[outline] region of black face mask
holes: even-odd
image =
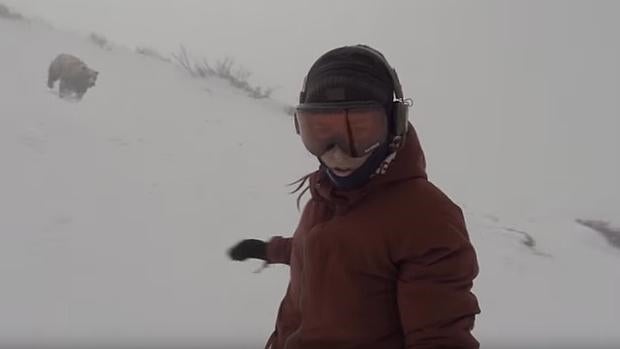
[[[387,156],[389,153],[389,145],[387,142],[383,142],[381,146],[375,150],[363,164],[349,175],[345,177],[335,176],[330,170],[319,158],[319,162],[321,163],[321,170],[325,172],[330,180],[335,186],[338,189],[347,191],[357,189],[367,183],[372,175],[378,168],[382,162]]]

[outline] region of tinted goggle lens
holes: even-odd
[[[306,148],[315,155],[319,156],[332,147],[336,145],[352,157],[362,157],[370,153],[379,146],[387,139],[388,129],[387,118],[384,108],[378,104],[370,104],[339,106],[315,104],[307,104],[298,106],[296,113],[296,122],[299,133]]]

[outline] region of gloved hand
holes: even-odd
[[[263,241],[255,239],[246,239],[241,241],[227,251],[230,258],[236,261],[242,261],[251,258],[266,260],[266,256],[267,244]]]

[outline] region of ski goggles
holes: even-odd
[[[296,108],[295,121],[297,132],[301,137],[304,144],[308,151],[315,155],[320,156],[334,146],[340,147],[344,152],[353,157],[364,157],[386,141],[388,133],[388,122],[385,110],[381,104],[374,102],[348,102],[346,103],[303,103]]]

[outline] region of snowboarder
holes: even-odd
[[[398,77],[381,53],[364,44],[333,49],[318,58],[307,74],[295,114],[296,129],[307,150],[318,158],[319,169],[299,181],[300,196],[308,189],[312,196],[304,207],[299,223],[292,237],[275,236],[266,242],[255,239],[242,240],[227,252],[233,260],[261,259],[268,263],[290,264],[290,282],[279,309],[274,330],[265,347],[273,349],[360,348],[385,349],[418,348],[478,348],[479,344],[471,332],[479,309],[476,297],[471,293],[472,283],[478,272],[477,257],[469,239],[461,209],[427,179],[424,156],[417,135],[407,116],[412,101],[404,97]]]

